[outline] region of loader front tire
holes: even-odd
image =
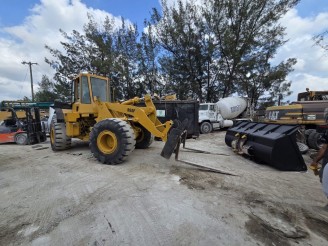
[[[135,148],[138,149],[147,149],[152,143],[154,139],[154,136],[147,130],[142,126],[141,125],[137,125],[136,127],[138,132],[138,134],[136,138],[136,143]]]
[[[133,129],[127,122],[120,119],[112,118],[103,120],[95,124],[90,134],[90,147],[93,154],[95,158],[99,161],[104,164],[109,164],[114,165],[122,163],[129,155],[134,149],[136,143]]]
[[[71,146],[71,138],[66,135],[66,128],[65,123],[62,122],[58,123],[56,118],[54,115],[50,126],[50,141],[52,150],[56,151],[69,149]]]

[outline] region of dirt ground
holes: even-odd
[[[328,245],[328,212],[324,207],[328,202],[322,191],[318,178],[310,172],[303,173],[293,172],[282,172],[264,165],[260,165],[235,154],[224,143],[225,131],[202,135],[196,140],[191,139],[187,141],[187,147],[210,151],[217,154],[202,154],[181,150],[180,159],[219,169],[236,176],[202,171],[177,161],[173,157],[168,161],[159,155],[163,146],[162,142],[155,141],[148,150],[135,150],[124,164],[114,166],[104,165],[97,162],[90,153],[88,144],[76,141],[72,149],[60,152],[52,152],[49,142],[31,146],[20,146],[13,144],[4,144],[0,146],[0,245],[317,245]],[[305,154],[304,159],[308,165],[311,159]]]

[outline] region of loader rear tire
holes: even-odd
[[[308,144],[310,148],[317,150],[319,150],[321,146],[320,138],[320,134],[319,133],[315,131],[316,132],[311,132],[308,137]]]
[[[54,115],[50,126],[50,141],[52,150],[56,151],[69,149],[71,146],[71,138],[66,135],[66,127],[64,122],[57,123],[57,120],[55,116]]]
[[[213,128],[211,123],[207,122],[203,122],[202,124],[201,122],[200,130],[202,134],[206,134],[212,132]]]
[[[147,149],[152,143],[154,139],[154,136],[147,130],[142,126],[141,125],[137,125],[136,128],[138,128],[139,133],[136,139],[136,143],[135,148],[138,149]]]
[[[104,164],[109,164],[114,165],[122,163],[129,155],[134,149],[136,143],[133,129],[127,122],[120,119],[112,118],[103,120],[95,124],[90,134],[90,145],[91,151],[97,160]]]

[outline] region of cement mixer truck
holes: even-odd
[[[209,133],[213,130],[216,130],[233,126],[235,120],[250,120],[251,112],[250,102],[247,98],[237,97],[227,97],[221,99],[216,103],[201,103],[199,107],[199,118],[200,132],[204,134]]]

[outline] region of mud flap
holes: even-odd
[[[225,143],[230,147],[240,154],[247,155],[256,161],[261,162],[283,171],[306,171],[307,167],[296,142],[296,135],[298,128],[297,126],[249,122],[239,122],[237,125],[227,130],[225,138]]]
[[[169,159],[175,150],[179,142],[180,138],[188,127],[188,119],[185,119],[182,123],[176,120],[175,121],[173,127],[170,131],[166,142],[162,150],[161,155],[163,157],[167,159]]]

